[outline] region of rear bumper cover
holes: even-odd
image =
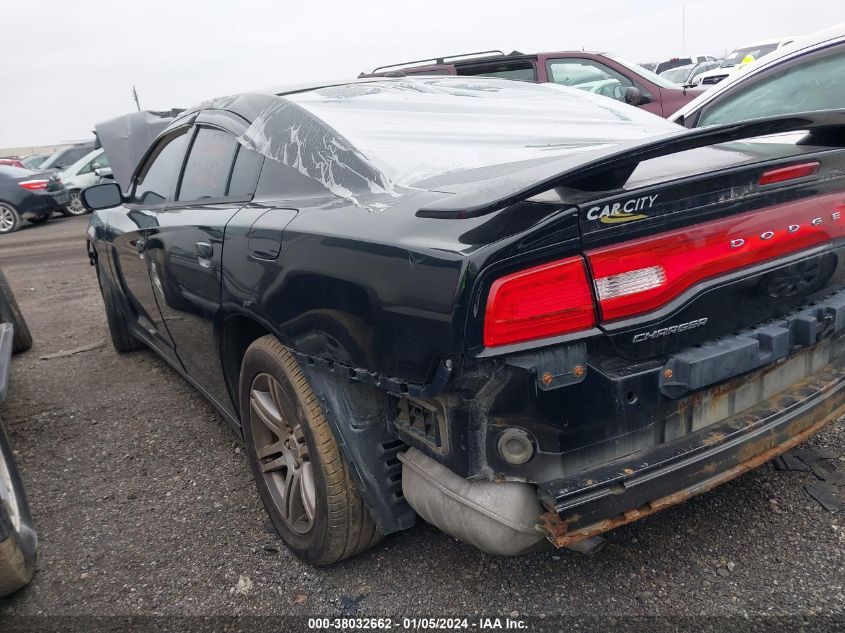
[[[17,206],[18,211],[23,219],[40,218],[50,215],[69,202],[69,195],[66,189],[62,189],[57,191],[51,192],[42,191],[38,192],[32,192],[23,199]],[[64,203],[59,201],[64,199]]]
[[[807,368],[817,367],[823,355],[830,361],[803,380],[782,392],[697,433],[571,477],[550,481],[537,486],[540,499],[548,511],[542,517],[548,538],[556,547],[564,547],[633,521],[707,491],[752,469],[803,442],[827,423],[845,413],[845,363],[841,341],[828,341],[797,355],[791,360],[796,366],[804,363]],[[736,391],[729,383],[719,390],[724,397],[736,397]],[[765,380],[773,378],[770,372],[759,377],[761,388]],[[782,368],[773,368],[790,371],[785,363]],[[709,405],[719,407],[717,400]]]

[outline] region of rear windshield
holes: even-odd
[[[93,150],[93,146],[87,146],[72,147],[61,150],[51,156],[40,166],[47,170],[52,167],[66,167],[71,165],[84,156]]]
[[[761,45],[736,49],[724,59],[720,67],[724,68],[729,67],[733,67],[741,64],[748,55],[755,61],[761,57],[777,49],[778,43],[771,44]]]
[[[16,178],[14,179],[25,177],[35,173],[29,170],[13,166],[5,165],[0,165],[0,176],[8,178]]]
[[[553,158],[676,130],[677,126],[651,114],[608,98],[553,84],[534,84],[493,78],[408,78],[334,86],[280,97],[278,103],[255,121],[241,139],[247,146],[323,182],[329,189],[339,186],[332,179],[340,163],[348,169],[364,169],[363,162],[386,182],[407,186],[433,175],[523,161]]]
[[[616,56],[609,56],[613,60],[638,74],[647,80],[661,87],[676,89],[678,86],[655,73],[646,69],[639,65]]]
[[[683,84],[693,67],[692,65],[687,65],[665,71],[660,75],[664,78],[677,84]]]
[[[335,195],[371,209],[383,208],[406,187],[434,188],[445,184],[505,176],[513,169],[526,168],[550,160],[679,130],[679,126],[642,110],[602,96],[554,84],[537,84],[490,78],[458,77],[405,78],[346,84],[277,96],[238,139],[244,146],[299,172]]]

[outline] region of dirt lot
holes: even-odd
[[[149,351],[120,356],[110,346],[96,280],[84,253],[85,218],[59,219],[0,238],[0,262],[17,293],[35,339],[34,349],[14,360],[10,400],[1,409],[16,449],[40,536],[41,553],[38,572],[30,587],[0,602],[0,614],[200,614],[441,615],[474,614],[535,616],[624,614],[842,614],[845,609],[845,517],[823,510],[803,489],[813,479],[809,473],[775,471],[770,464],[691,502],[608,534],[608,546],[594,557],[553,550],[515,559],[500,559],[478,552],[423,524],[389,538],[373,551],[331,568],[314,569],[293,558],[272,534],[252,482],[247,462],[233,431],[187,383]],[[845,456],[845,431],[841,422],[831,425],[810,444]],[[101,348],[67,357],[39,361],[39,356],[103,340]]]

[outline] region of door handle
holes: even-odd
[[[208,267],[211,263],[211,259],[213,255],[213,248],[211,244],[207,242],[197,242],[196,245],[197,258],[201,266]]]

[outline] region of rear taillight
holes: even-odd
[[[582,257],[573,257],[510,274],[497,280],[491,286],[486,304],[483,342],[488,347],[510,344],[588,329],[596,323],[593,301]]]
[[[820,162],[811,162],[773,169],[763,172],[758,181],[758,185],[763,186],[810,176],[816,174],[820,168]]]
[[[632,316],[659,308],[682,294],[703,280],[815,246],[834,239],[845,237],[845,195],[834,194],[781,205],[774,207],[594,250],[587,253],[593,276],[603,321]]]
[[[18,183],[19,186],[24,188],[28,190],[41,190],[46,189],[49,182],[49,180],[43,179],[39,179],[33,180],[22,181]]]

